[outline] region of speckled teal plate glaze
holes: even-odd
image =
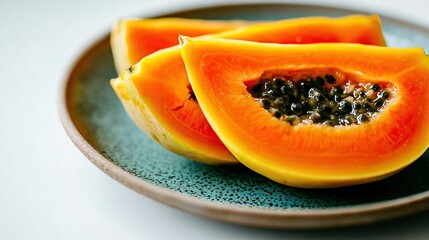
[[[429,151],[413,164],[401,172],[383,181],[359,186],[333,189],[315,190],[294,188],[277,184],[241,166],[210,166],[190,161],[167,151],[153,141],[136,127],[126,114],[109,84],[109,80],[116,76],[108,40],[108,36],[104,36],[85,51],[72,68],[64,84],[64,94],[60,108],[63,124],[72,140],[87,157],[98,167],[112,177],[134,190],[166,204],[185,211],[223,221],[254,226],[280,228],[314,228],[352,225],[372,222],[405,215],[429,207]],[[323,7],[283,4],[255,4],[220,6],[183,11],[162,16],[214,19],[233,19],[266,20],[318,15],[339,16],[357,13],[349,10]],[[429,49],[429,30],[391,18],[382,18],[386,38],[389,46],[402,47],[420,46]]]

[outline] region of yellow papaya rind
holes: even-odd
[[[173,107],[164,105],[153,93],[161,88],[156,83],[161,81],[152,81],[162,76],[166,79],[173,79],[187,82],[184,86],[189,85],[184,64],[181,58],[180,47],[176,46],[164,49],[145,57],[132,68],[144,70],[140,72],[133,71],[133,80],[120,79],[112,80],[114,87],[122,84],[133,85],[123,89],[134,89],[139,93],[131,95],[139,100],[133,101],[122,101],[127,109],[137,108],[131,117],[139,127],[154,139],[165,139],[165,141],[157,141],[162,145],[178,154],[197,161],[205,163],[226,164],[239,163],[215,134],[208,123],[205,123],[206,132],[198,134],[198,130],[184,124],[174,119],[177,117],[168,109]],[[336,37],[335,41],[360,41],[380,45],[386,44],[381,29],[380,19],[376,15],[368,16],[354,15],[339,18],[311,17],[285,20],[274,22],[261,23],[225,32],[212,35],[201,36],[201,38],[208,37],[235,38],[253,40],[267,36],[271,36],[264,41],[275,42],[296,41],[296,38],[290,39],[286,35],[280,38],[272,34],[267,34],[267,30],[274,31],[285,29],[292,32],[297,31],[301,28],[307,28],[313,26],[317,23],[318,29],[323,32],[326,37],[337,33],[339,29],[346,30],[352,25],[363,29],[352,34],[340,34]],[[187,96],[177,95],[176,90],[166,89],[174,102],[180,103],[187,100]],[[203,114],[200,109],[195,109],[195,113],[204,119]],[[150,128],[144,126],[146,121],[156,124]],[[313,31],[307,31],[308,35],[318,34]],[[135,102],[141,103],[140,106],[131,106]],[[189,92],[187,88],[177,90]],[[134,114],[140,111],[146,114]],[[171,65],[178,65],[177,69]],[[182,146],[186,150],[181,150]],[[142,110],[138,110],[141,106]]]
[[[187,68],[189,79],[205,116],[222,141],[238,160],[251,169],[277,182],[292,186],[307,188],[323,188],[356,185],[376,181],[387,177],[399,171],[419,158],[427,149],[429,145],[429,112],[426,105],[429,100],[429,91],[427,83],[429,79],[429,61],[422,49],[390,49],[381,47],[365,46],[350,44],[324,44],[279,46],[274,44],[261,44],[235,40],[207,39],[192,40],[185,37],[182,41],[182,56]],[[338,52],[355,57],[362,53],[369,57],[368,52],[385,53],[391,51],[395,53],[384,57],[378,61],[373,59],[363,59],[361,64],[367,66],[369,62],[374,63],[374,69],[384,70],[390,73],[379,76],[369,74],[374,80],[386,80],[400,76],[412,76],[403,81],[416,81],[413,77],[414,72],[421,78],[419,84],[413,85],[408,89],[398,88],[397,99],[390,103],[389,107],[375,119],[370,122],[368,126],[383,126],[396,111],[399,105],[404,108],[413,108],[413,112],[399,123],[412,129],[412,134],[399,143],[389,143],[390,138],[359,142],[357,148],[372,143],[377,150],[378,145],[387,146],[385,150],[390,152],[380,152],[381,156],[371,156],[371,153],[362,153],[356,150],[355,154],[362,154],[362,157],[349,158],[346,163],[337,161],[337,165],[348,164],[347,171],[343,171],[332,162],[323,157],[326,153],[322,152],[312,153],[305,149],[304,152],[280,150],[288,147],[283,145],[277,146],[272,142],[264,142],[257,138],[257,132],[248,131],[257,128],[262,129],[268,126],[274,127],[278,132],[289,128],[289,133],[295,131],[286,123],[281,123],[257,104],[245,89],[244,82],[241,89],[230,82],[226,85],[244,95],[230,96],[229,102],[221,100],[228,98],[228,90],[221,90],[222,73],[218,72],[225,68],[232,68],[245,58],[251,58],[256,59],[254,64],[248,69],[242,69],[243,81],[257,78],[264,71],[264,57],[269,56],[280,62],[285,55],[292,59],[287,64],[271,66],[276,69],[291,67],[296,67],[292,62],[296,60],[285,48],[298,48],[302,51],[313,48],[313,50],[305,53],[315,59],[321,55],[317,52],[322,51],[326,53]],[[302,166],[289,163],[317,156],[327,163],[324,169],[312,166]],[[243,117],[240,123],[235,116],[250,116],[257,113],[268,122],[266,126],[253,126],[244,124],[255,119]],[[205,66],[215,65],[213,72],[217,71],[216,82],[217,86],[210,85],[207,81],[208,76],[203,74]],[[235,64],[231,64],[227,59],[228,54],[243,57]],[[342,127],[336,128],[318,125],[318,131],[336,131]],[[312,129],[311,125],[301,125],[294,128],[298,133],[302,129]],[[359,158],[366,159],[362,162],[369,165],[353,165],[353,161],[360,162]],[[211,62],[206,60],[212,54],[220,54]],[[347,127],[353,132],[360,127],[356,125]],[[356,74],[366,74],[364,70],[356,68]],[[325,64],[318,61],[319,66],[330,66],[329,63]],[[281,139],[281,135],[275,135],[272,139]],[[415,101],[415,95],[420,96],[420,101]],[[229,79],[240,76],[227,75]],[[248,101],[240,106],[239,101]],[[271,150],[283,155],[275,155]],[[219,55],[222,55],[222,61],[219,61]],[[395,59],[399,63],[392,63]],[[348,141],[345,137],[341,141]],[[392,130],[392,133],[401,134]],[[289,141],[299,140],[293,138]],[[313,135],[313,140],[318,138]]]
[[[132,65],[129,54],[128,55],[129,49],[127,43],[127,30],[126,32],[127,21],[119,20],[113,27],[110,36],[110,44],[112,52],[115,68],[118,74],[125,70]]]

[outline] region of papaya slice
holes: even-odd
[[[144,58],[110,83],[130,116],[139,127],[156,141],[166,148],[189,159],[211,164],[221,164],[238,163],[235,158],[219,139],[205,118],[194,95],[188,79],[185,67],[180,54],[180,47],[176,46],[158,51]],[[375,16],[349,16],[341,18],[332,18],[316,17],[286,20],[275,22],[257,24],[217,34],[216,37],[229,38],[278,43],[348,42],[352,42],[365,44],[384,45],[384,41],[379,18]]]
[[[127,19],[119,21],[113,26],[110,39],[115,66],[118,73],[120,73],[146,56],[161,49],[177,45],[178,43],[177,39],[179,34],[185,34],[191,37],[230,30],[250,24],[244,21],[223,21],[176,18],[160,18],[158,19]]]
[[[422,49],[400,49],[354,44],[332,44],[326,43],[303,45],[289,45],[267,44],[234,40],[208,39],[195,40],[183,38],[182,56],[185,63],[191,84],[202,110],[210,124],[219,137],[237,159],[249,168],[277,182],[292,186],[310,188],[337,187],[364,183],[382,179],[397,172],[414,161],[424,153],[429,145],[429,59]],[[355,122],[344,122],[332,125],[306,121],[306,116],[297,114],[303,121],[296,123],[288,122],[288,115],[277,116],[264,106],[254,95],[255,85],[262,83],[273,84],[281,78],[301,88],[303,82],[313,82],[313,86],[317,86],[317,80],[320,75],[325,81],[325,87],[311,87],[307,95],[304,93],[296,95],[301,99],[289,100],[291,103],[316,97],[309,92],[319,89],[343,88],[340,97],[350,102],[370,101],[378,109],[366,111],[372,114],[367,121]],[[353,108],[342,112],[340,103],[333,105],[329,115],[344,114],[354,115]],[[327,105],[337,100],[329,101],[327,92],[325,98],[314,102],[313,111],[323,109],[323,102]],[[361,87],[365,94],[361,95],[349,90],[351,86]],[[377,104],[370,98],[374,93],[376,99],[385,98],[384,104]],[[285,94],[280,96],[291,96],[294,94]]]

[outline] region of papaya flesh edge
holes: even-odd
[[[238,162],[220,140],[207,121],[196,100],[191,99],[190,90],[190,85],[186,71],[180,52],[180,46],[176,46],[158,51],[144,58],[110,83],[130,116],[141,129],[163,146],[173,152],[195,161],[212,164],[229,164]],[[274,22],[257,24],[213,35],[215,37],[279,43],[347,42],[352,42],[366,44],[381,45],[385,44],[382,33],[380,19],[376,16],[362,16],[356,15],[339,18],[316,17],[286,20]]]
[[[355,44],[325,43],[302,45],[284,45],[249,42],[236,40],[206,39],[195,40],[184,38],[182,50],[182,56],[185,63],[190,81],[203,112],[214,130],[223,142],[239,161],[251,169],[277,182],[287,185],[306,188],[322,188],[355,185],[380,180],[399,171],[420,157],[429,146],[429,109],[427,105],[429,98],[429,59],[422,49],[399,49]],[[371,121],[360,125],[338,126],[333,127],[319,124],[293,126],[272,116],[247,92],[245,82],[251,79],[257,79],[266,70],[303,69],[328,69],[335,68],[355,76],[360,82],[369,83],[384,81],[393,85],[396,90],[393,100]]]
[[[112,28],[110,39],[115,66],[118,74],[125,70],[132,65],[136,63],[146,56],[161,49],[167,48],[178,44],[177,38],[179,34],[185,34],[191,37],[230,30],[251,24],[242,20],[227,21],[212,21],[196,19],[172,18],[161,18],[159,19],[126,19],[118,21]]]

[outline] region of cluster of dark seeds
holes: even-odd
[[[300,123],[309,124],[325,124],[330,126],[360,124],[370,121],[373,116],[382,109],[385,103],[392,95],[388,89],[378,84],[356,84],[350,81],[343,85],[339,86],[334,76],[329,73],[323,76],[311,77],[294,82],[288,77],[277,76],[269,78],[262,78],[255,84],[248,89],[252,96],[266,109],[275,117],[288,122],[293,126]]]

